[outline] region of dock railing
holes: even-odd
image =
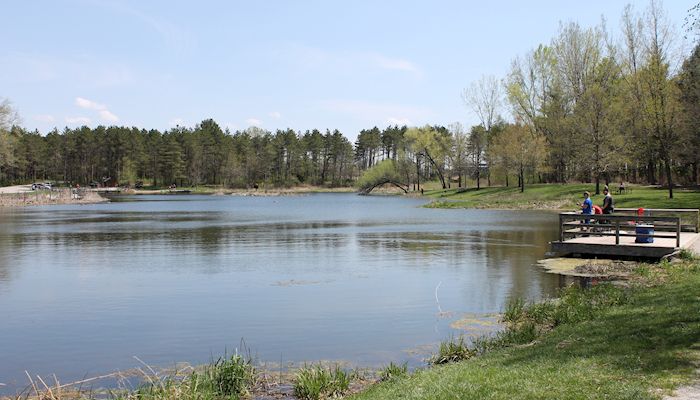
[[[559,223],[560,241],[564,243],[565,239],[583,236],[604,237],[614,236],[616,245],[620,245],[620,237],[653,238],[676,238],[676,247],[680,247],[680,242],[682,229],[681,216],[668,216],[646,215],[645,216],[618,214],[616,209],[616,214],[584,214],[572,212],[559,214]],[[652,227],[652,233],[637,233],[636,229],[638,225],[647,225]],[[697,233],[697,224],[693,231]]]
[[[700,226],[700,210],[696,209],[644,209],[644,216],[675,216],[681,218],[681,230],[684,232],[693,232],[697,233]],[[633,208],[615,208],[615,215],[637,215],[639,209]]]

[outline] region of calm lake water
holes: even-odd
[[[391,361],[419,363],[439,341],[459,333],[482,334],[494,328],[488,323],[513,295],[536,299],[554,294],[559,280],[533,265],[547,250],[547,243],[556,237],[556,213],[473,210],[441,210],[421,208],[422,200],[398,197],[360,196],[352,194],[318,194],[292,197],[156,196],[120,197],[108,204],[35,207],[0,210],[0,381],[0,392],[8,393],[26,385],[25,369],[34,375],[57,374],[62,382],[139,366],[133,355],[152,365],[166,367],[176,362],[204,363],[239,346],[242,337],[258,360],[280,363],[341,359],[360,366],[380,366]]]

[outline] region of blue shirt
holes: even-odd
[[[583,203],[584,207],[582,209],[582,213],[585,214],[592,214],[592,201],[589,196],[589,198],[585,199]]]

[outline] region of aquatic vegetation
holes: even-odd
[[[401,378],[407,376],[408,372],[407,363],[399,364],[395,364],[393,361],[379,372],[379,381],[387,381]]]
[[[337,366],[333,368],[327,368],[317,364],[316,366],[304,367],[297,372],[294,383],[294,395],[301,399],[316,400],[329,397],[339,396],[348,391],[351,379],[350,374]]]
[[[251,387],[256,383],[256,371],[250,357],[245,357],[237,353],[229,357],[225,355],[199,370],[194,370],[187,376],[179,378],[175,375],[171,375],[161,378],[151,370],[152,374],[144,374],[146,383],[135,391],[117,397],[126,400],[137,399],[141,400],[180,399],[237,399],[245,397]]]
[[[476,351],[472,348],[470,348],[463,335],[456,338],[452,337],[449,339],[440,343],[438,353],[436,354],[429,360],[430,364],[436,365],[456,362],[468,359],[476,355]]]

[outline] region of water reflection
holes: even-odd
[[[535,299],[553,294],[559,282],[533,265],[557,233],[554,214],[475,210],[437,210],[420,208],[421,200],[326,194],[291,198],[258,198],[190,196],[156,196],[120,198],[118,202],[86,206],[59,206],[0,210],[0,315],[4,315],[0,338],[0,383],[22,382],[25,369],[41,374],[57,373],[62,380],[134,366],[132,354],[159,366],[178,361],[197,363],[233,347],[244,337],[261,360],[302,362],[323,359],[342,359],[363,365],[381,365],[389,360],[419,362],[420,356],[406,350],[431,345],[453,333],[471,329],[464,316],[497,314],[511,295]],[[452,317],[438,316],[441,310]]]

